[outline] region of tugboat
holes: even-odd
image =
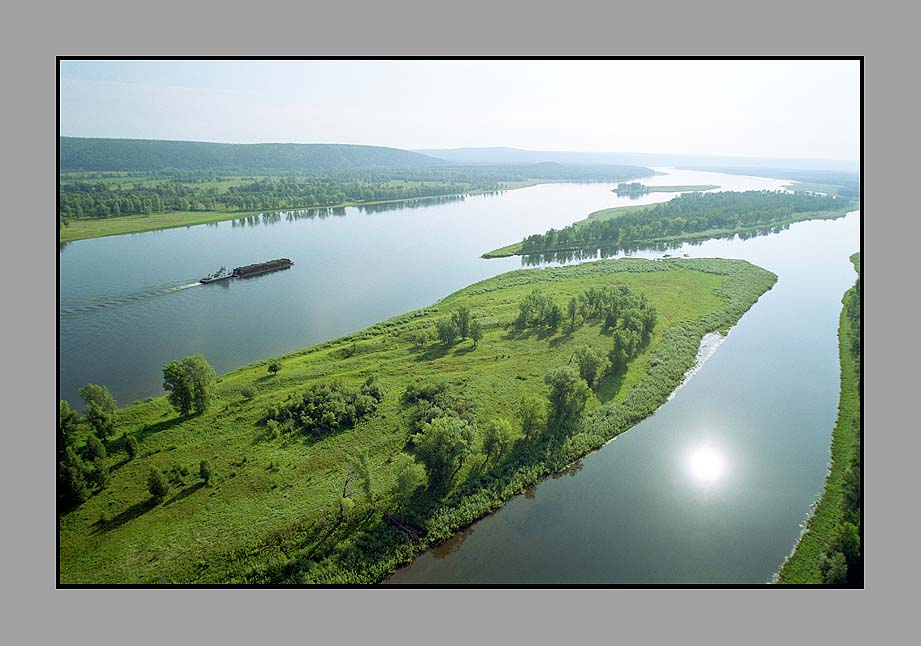
[[[287,258],[281,258],[260,263],[237,267],[230,271],[224,266],[219,271],[202,278],[199,282],[203,284],[234,278],[243,278],[271,272],[290,268],[295,263]]]

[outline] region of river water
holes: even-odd
[[[745,240],[714,240],[668,252],[674,255],[743,258],[777,273],[780,281],[745,316],[694,377],[653,416],[586,459],[568,476],[548,480],[394,576],[392,582],[758,582],[768,580],[792,545],[824,479],[838,390],[836,329],[841,296],[855,278],[847,258],[859,246],[859,217],[854,213],[841,220],[798,223],[781,233]],[[339,210],[273,214],[207,225],[73,242],[60,250],[60,396],[77,405],[79,387],[90,382],[106,384],[121,404],[161,393],[161,366],[173,359],[201,351],[219,373],[355,331],[391,316],[430,304],[465,285],[525,265],[522,258],[480,260],[481,253],[551,227],[559,228],[603,207],[666,201],[675,194],[655,193],[635,199],[615,196],[609,183],[548,184],[496,194]],[[781,180],[659,168],[666,174],[642,180],[649,185],[716,184],[724,190],[777,189],[786,183]],[[201,286],[196,279],[216,270],[278,257],[293,258],[294,268],[260,277]],[[658,258],[661,250],[632,254]]]

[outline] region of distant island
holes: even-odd
[[[650,193],[669,192],[698,192],[712,190],[720,188],[718,185],[684,185],[662,186],[649,186],[636,182],[629,183],[620,183],[611,191],[618,195],[637,196]]]

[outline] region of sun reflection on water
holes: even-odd
[[[725,475],[727,466],[725,458],[722,452],[711,446],[700,446],[691,450],[687,459],[687,465],[693,479],[702,484],[711,484],[717,482]]]

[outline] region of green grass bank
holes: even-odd
[[[423,552],[652,414],[678,385],[694,362],[703,334],[728,330],[776,280],[774,274],[743,261],[714,259],[620,260],[543,269],[514,271],[468,286],[431,306],[384,321],[366,330],[280,357],[281,372],[268,374],[269,359],[217,378],[211,407],[199,416],[179,417],[162,396],[119,409],[114,437],[108,441],[109,484],[60,520],[60,583],[374,583]],[[598,323],[586,322],[573,328],[517,330],[509,324],[518,314],[518,303],[537,287],[562,306],[586,289],[623,285],[646,296],[659,314],[648,345],[618,374],[606,376],[595,388],[577,427],[558,441],[526,440],[513,411],[521,396],[546,396],[545,374],[553,368],[571,363],[576,349],[585,346],[606,354],[611,340]],[[409,510],[397,510],[393,495],[395,455],[407,449],[410,429],[401,393],[418,381],[444,381],[469,403],[478,426],[503,416],[513,423],[514,445],[502,459],[489,461],[480,452],[466,461],[447,492],[419,491]],[[317,439],[291,432],[269,439],[261,422],[269,406],[281,405],[314,384],[338,381],[353,387],[375,376],[386,394],[374,413],[354,426]],[[347,453],[367,451],[374,504],[337,521]],[[470,307],[485,332],[476,346],[469,339],[451,347],[429,340],[434,326],[462,304]],[[168,496],[154,505],[145,482],[151,469],[174,474]],[[215,475],[209,486],[194,476],[201,460],[209,460]],[[127,432],[140,442],[139,456],[129,461],[125,448]]]
[[[831,463],[821,496],[807,522],[803,532],[793,551],[782,564],[775,581],[782,584],[803,584],[822,583],[821,563],[823,554],[831,543],[839,525],[845,519],[845,475],[848,468],[859,457],[860,445],[860,382],[861,360],[860,351],[854,352],[852,336],[859,333],[847,315],[848,302],[857,297],[857,286],[847,290],[842,300],[844,304],[839,321],[839,332],[840,390],[837,420],[832,434],[831,451]],[[860,253],[850,256],[858,273],[860,273]]]

